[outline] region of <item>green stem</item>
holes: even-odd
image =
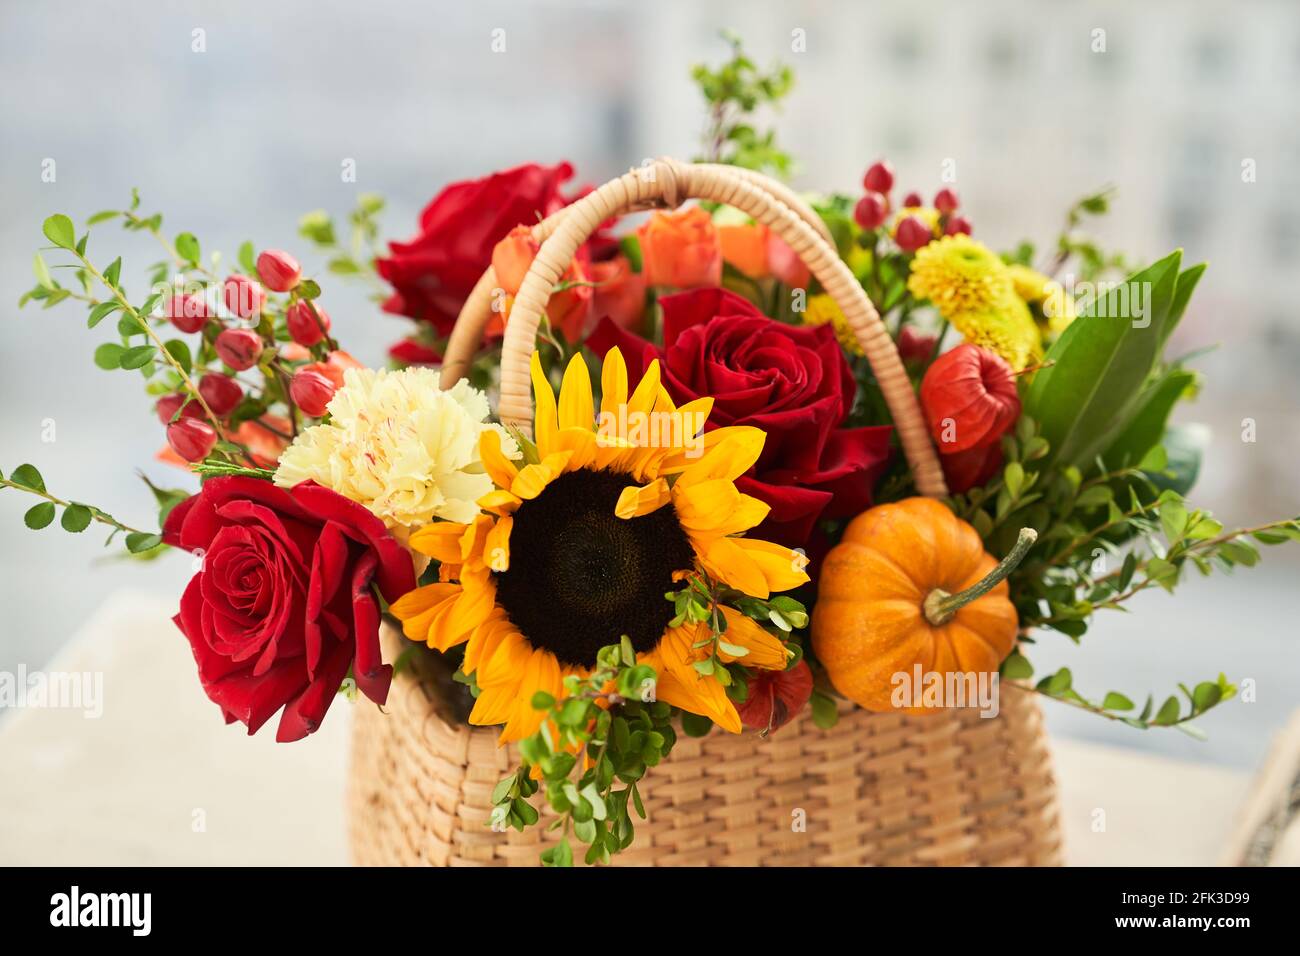
[[[950,594],[942,589],[936,588],[926,597],[923,608],[927,620],[935,627],[945,625],[960,608],[983,596],[1004,580],[1019,564],[1037,539],[1037,532],[1031,528],[1021,528],[1016,544],[988,575],[972,586],[955,594]]]
[[[219,436],[223,433],[220,420],[214,413],[190,376],[166,348],[164,343],[146,319],[140,315],[116,286],[108,281],[84,255],[74,249],[73,252],[91,274],[107,289],[111,292],[126,314],[132,317],[144,334],[152,340],[160,354],[179,376],[189,393],[200,405]]]
[[[138,529],[124,524],[96,507],[68,501],[32,487],[14,482],[6,478],[0,478],[0,487],[8,487],[34,495],[61,507],[66,508],[75,504],[79,504],[89,510],[94,520],[127,533],[144,533]]]

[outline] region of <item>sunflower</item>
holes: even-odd
[[[467,523],[434,522],[411,535],[411,547],[439,561],[439,581],[412,591],[390,606],[407,636],[442,651],[465,644],[463,670],[480,689],[469,721],[479,725],[504,724],[501,742],[521,739],[538,730],[544,714],[530,704],[537,690],[563,699],[568,675],[589,676],[601,648],[628,636],[640,662],[656,669],[656,698],[739,733],[742,722],[721,681],[693,666],[715,652],[723,664],[742,659],[745,668],[783,669],[790,656],[783,643],[745,615],[724,606],[725,642],[714,642],[712,624],[673,624],[675,605],[664,596],[687,579],[706,580],[760,599],[808,581],[801,555],[777,544],[739,536],[765,519],[768,505],[738,491],[734,482],[758,459],[766,434],[753,427],[723,427],[699,434],[713,401],[705,397],[677,408],[660,382],[659,364],[653,361],[631,394],[625,362],[617,348],[608,351],[602,368],[599,430],[590,377],[580,354],[566,366],[558,402],[534,353],[535,449],[526,446],[522,462],[505,456],[497,431],[483,431],[479,453],[495,488],[478,500],[483,512]]]
[[[918,250],[913,261],[907,285],[910,292],[918,298],[929,300],[945,319],[952,320],[955,315],[992,311],[1014,293],[1012,278],[1006,266],[997,255],[980,243],[963,234],[944,237]]]
[[[1029,306],[1035,321],[1045,334],[1058,335],[1076,318],[1074,300],[1066,294],[1061,283],[1031,268],[1021,265],[1009,265],[1008,270],[1013,282],[1015,293]]]

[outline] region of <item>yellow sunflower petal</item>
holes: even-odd
[[[486,472],[498,488],[509,488],[518,472],[518,468],[501,450],[500,435],[495,428],[484,429],[480,437],[479,450]]]
[[[673,501],[683,528],[699,543],[706,543],[711,538],[736,534],[749,530],[762,522],[770,511],[770,505],[758,499],[740,492],[731,480],[715,479],[691,486],[682,487],[679,481],[673,490]]]
[[[562,696],[562,678],[559,662],[552,652],[540,648],[534,650],[523,672],[512,713],[498,740],[503,743],[522,739],[537,731],[546,713],[532,707],[532,697],[538,691],[543,691],[557,698]]]
[[[594,423],[594,407],[590,376],[584,359],[581,352],[575,352],[568,364],[563,377],[560,394],[558,411],[560,428],[577,428],[592,431]]]
[[[565,471],[574,471],[589,467],[597,459],[598,447],[597,435],[589,428],[566,427],[559,430],[555,443],[555,452],[570,452],[570,457],[565,466]]]
[[[514,519],[508,515],[499,518],[495,525],[486,537],[484,548],[485,561],[492,571],[500,573],[509,570],[510,556],[509,541]]]
[[[606,354],[603,361],[601,379],[602,389],[601,412],[616,415],[619,407],[627,403],[628,389],[628,377],[626,364],[618,347],[613,347]]]
[[[495,607],[496,586],[485,568],[482,572],[468,572],[463,576],[461,594],[453,601],[447,601],[437,607],[428,625],[428,642],[430,646],[444,652],[468,640],[472,632],[490,617]]]
[[[427,642],[429,638],[429,626],[437,611],[444,602],[453,601],[462,593],[462,585],[449,583],[436,583],[417,588],[403,595],[390,605],[390,612],[402,622],[404,635],[412,640]]]
[[[745,648],[749,652],[738,658],[732,657],[719,648],[718,655],[724,662],[739,660],[744,666],[773,670],[784,669],[792,653],[787,650],[782,641],[762,627],[751,618],[732,608],[723,606],[722,611],[728,625],[721,638],[725,643]]]
[[[492,655],[484,655],[479,659],[476,670],[478,684],[480,688],[507,687],[512,694],[516,691],[523,668],[532,652],[532,648],[517,629],[511,628],[502,635]]]
[[[681,661],[678,656],[661,653],[660,660],[663,666],[658,670],[655,698],[692,713],[708,717],[728,731],[738,734],[742,729],[741,721],[734,705],[727,696],[725,688],[715,677],[700,675],[689,663]],[[669,639],[669,632],[665,632],[665,639]]]
[[[513,688],[496,686],[482,688],[468,719],[471,724],[479,726],[488,726],[505,723],[510,717],[515,707],[515,693]]]
[[[733,426],[726,429],[724,434],[701,458],[690,464],[681,473],[677,482],[685,487],[715,479],[735,480],[749,470],[759,458],[767,436],[761,429],[750,426]]]
[[[629,416],[638,412],[647,414],[651,412],[658,397],[661,376],[659,363],[656,359],[651,362],[627,403],[628,412]]]
[[[505,516],[513,513],[522,503],[521,499],[507,490],[497,489],[479,498],[476,503],[484,510],[500,516]]]
[[[563,473],[573,453],[566,451],[546,455],[541,462],[527,465],[519,473],[509,490],[516,496],[522,499],[536,498],[550,482]],[[552,443],[557,437],[553,434]]]
[[[534,350],[531,361],[531,375],[533,386],[535,407],[534,420],[534,438],[540,454],[544,456],[551,452],[555,433],[558,427],[557,411],[555,397],[541,364],[540,354]]]
[[[493,517],[480,514],[465,529],[459,539],[459,560],[463,563],[475,560],[481,556],[484,542],[493,524]]]
[[[654,512],[671,500],[671,492],[665,479],[659,478],[647,485],[634,485],[623,488],[615,508],[616,516],[623,519],[629,519],[642,516]]]
[[[425,526],[414,532],[409,539],[409,546],[420,553],[433,558],[441,563],[460,563],[461,559],[459,541],[467,529],[467,525],[450,522],[440,521]]]
[[[502,610],[496,608],[490,617],[475,629],[466,645],[462,666],[462,670],[467,674],[473,674],[481,662],[490,658],[509,633],[518,633]]]

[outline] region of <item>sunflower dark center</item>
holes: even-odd
[[[694,567],[693,550],[671,503],[641,517],[621,520],[614,513],[621,490],[634,482],[626,474],[580,470],[557,477],[537,498],[524,501],[516,511],[510,537],[510,569],[496,575],[497,602],[532,645],[552,651],[562,663],[586,666],[594,665],[599,648],[616,643],[626,633],[638,653],[653,649],[673,614],[673,605],[664,599],[664,592],[674,589],[673,572]]]

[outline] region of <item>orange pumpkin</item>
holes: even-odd
[[[1007,577],[1037,537],[1031,529],[1024,529],[1015,548],[1001,564],[984,551],[978,532],[937,500],[917,497],[872,508],[856,517],[847,528],[841,542],[829,552],[819,577],[819,592],[812,616],[812,645],[838,693],[872,711],[928,712],[926,706],[901,706],[895,699],[896,687],[915,687],[915,675],[941,674],[946,687],[949,674],[993,673],[1012,649],[1018,630],[1018,616],[1008,597]]]

